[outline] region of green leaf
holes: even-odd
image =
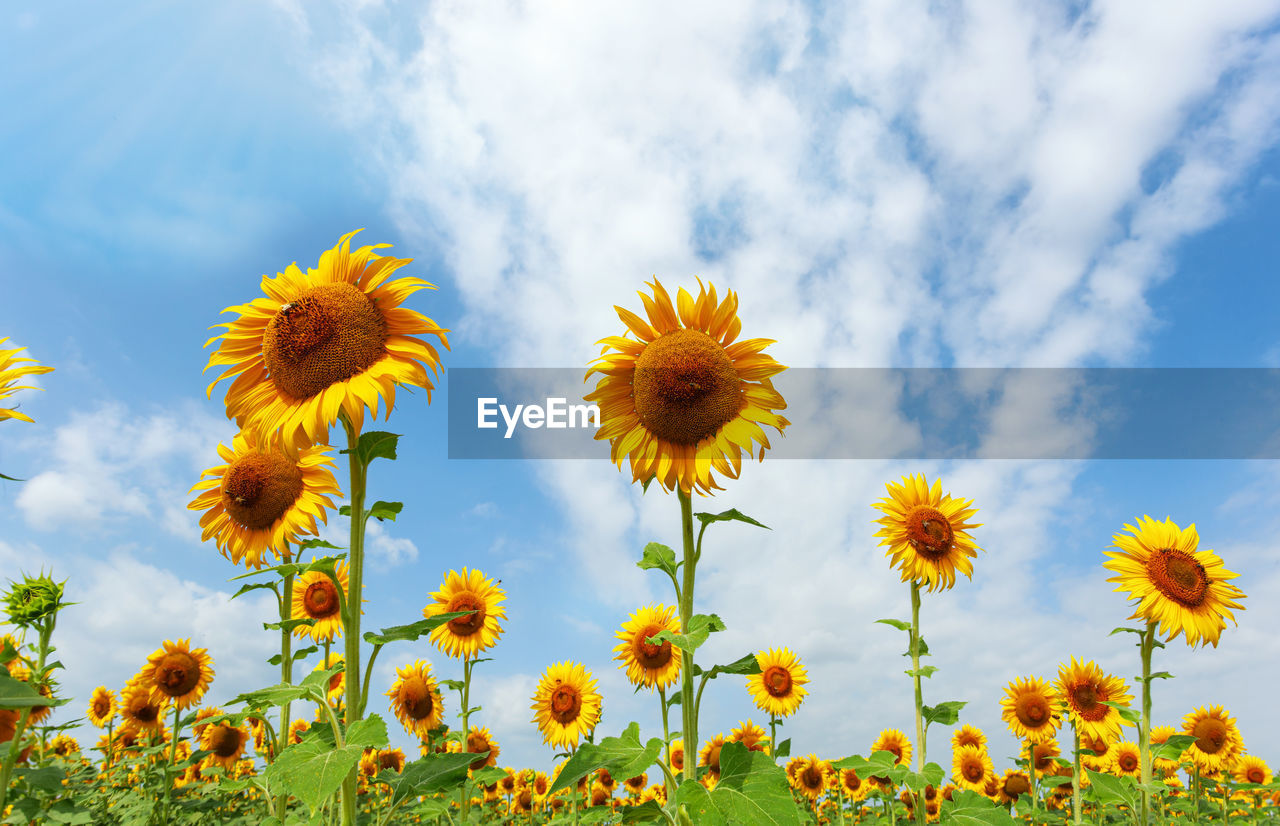
[[[918,675],[922,677],[929,678],[939,669],[932,665],[921,666],[918,672],[914,670],[907,670],[904,672],[907,676],[914,677]]]
[[[1116,627],[1110,632],[1108,636],[1112,636],[1118,633],[1124,632],[1133,633],[1140,636],[1145,635],[1145,629],[1141,629],[1128,627]]]
[[[622,778],[638,775],[653,764],[663,748],[662,738],[652,738],[642,745],[639,738],[639,724],[633,721],[619,737],[605,737],[599,744],[583,743],[564,765],[558,779],[548,793],[573,786],[579,780],[601,767],[608,769],[613,776]]]
[[[622,809],[621,823],[631,823],[660,821],[664,819],[661,807],[652,799],[643,804],[636,806],[627,806]]]
[[[889,625],[900,630],[907,631],[911,631],[911,624],[908,622],[900,620],[888,618],[889,619],[879,619],[874,622]]]
[[[1091,782],[1090,790],[1098,801],[1104,805],[1121,803],[1133,809],[1137,800],[1137,791],[1131,778],[1122,778],[1091,770],[1085,770]]]
[[[740,743],[725,743],[720,753],[721,777],[710,794],[700,794],[694,788],[704,790],[700,783],[686,782],[677,789],[676,802],[687,804],[695,823],[728,824],[739,826],[798,826],[802,822],[789,788],[784,770],[770,757],[760,752],[750,751]]]
[[[714,522],[727,521],[738,521],[762,528],[772,530],[767,526],[735,509],[731,509],[718,514],[702,513],[696,513],[695,516],[704,526]]]
[[[931,785],[936,789],[940,787],[945,774],[941,766],[935,763],[927,763],[921,772],[908,771],[905,775],[902,782],[905,786],[913,791],[920,791]]]
[[[363,465],[368,466],[374,459],[383,458],[394,461],[397,457],[396,452],[399,435],[381,431],[371,431],[362,434],[359,438],[355,451],[356,458]],[[351,453],[351,449],[344,449],[339,452],[345,454]]]
[[[1133,725],[1139,725],[1141,718],[1141,712],[1138,710],[1126,705],[1112,701],[1099,700],[1098,702],[1112,707],[1116,709],[1124,721]]]
[[[935,707],[923,706],[922,712],[928,724],[939,723],[943,725],[953,725],[958,722],[959,710],[967,705],[967,701],[944,701]]]
[[[787,738],[778,744],[774,756],[780,759],[790,757],[791,742],[791,738]]]
[[[278,595],[275,583],[251,583],[243,585],[230,599],[234,599],[248,592],[259,589],[267,589],[271,590]]]
[[[1150,675],[1149,680],[1160,679],[1171,679],[1175,676],[1165,670],[1160,672],[1157,672]],[[1137,677],[1136,679],[1141,682],[1143,678]]]
[[[314,570],[326,571],[334,578],[334,566],[337,561],[347,558],[345,553],[339,555],[323,557],[307,563],[293,562],[270,567],[266,567],[230,578],[228,582],[271,573],[275,573],[282,578],[290,574],[296,574]]]
[[[670,642],[673,647],[686,651],[693,652],[705,642],[711,632],[723,631],[726,627],[721,619],[715,614],[706,615],[698,614],[690,618],[688,635],[675,633],[665,629],[650,637],[645,641],[651,644],[658,644],[662,642]]]
[[[385,723],[377,714],[371,714],[366,718],[352,723],[345,737],[347,746],[360,746],[368,748],[382,748],[388,745],[388,735]]]
[[[12,709],[49,706],[57,704],[49,698],[44,697],[40,694],[26,682],[13,679],[8,675],[7,670],[0,673],[0,708]]]
[[[298,627],[305,626],[309,627],[315,625],[315,620],[309,617],[305,618],[296,618],[274,623],[263,623],[264,630],[279,630],[292,633],[292,631]]]
[[[292,654],[292,659],[296,661],[302,660],[319,650],[318,646],[310,646],[300,649]]]
[[[754,653],[749,653],[730,664],[713,666],[707,674],[707,679],[713,679],[721,674],[748,675],[760,674],[762,670]],[[694,676],[700,676],[705,672],[695,664],[693,672]]]
[[[298,544],[298,550],[304,550],[318,548],[342,550],[342,546],[338,546],[320,538],[310,538]]]
[[[390,805],[395,805],[407,797],[456,791],[467,779],[468,766],[476,757],[467,753],[438,754],[432,753],[406,765],[403,771],[390,783],[392,791]]]
[[[476,613],[473,611],[465,611],[440,614],[410,624],[385,628],[376,633],[367,631],[363,636],[364,640],[375,645],[385,645],[394,641],[413,641],[454,619]]]
[[[645,546],[641,560],[636,563],[640,569],[659,569],[665,572],[674,579],[681,563],[676,563],[675,552],[670,547],[656,542],[650,542]]]
[[[314,813],[340,788],[344,779],[359,760],[364,748],[359,745],[349,745],[336,749],[329,749],[318,740],[307,740],[301,743],[288,746],[278,756],[274,762],[267,766],[264,773],[272,788],[281,788],[297,797]]]
[[[36,789],[51,793],[60,793],[64,791],[62,782],[67,776],[64,770],[53,767],[44,767],[40,768],[27,768],[19,770],[17,777]]]
[[[381,521],[389,520],[394,522],[403,509],[403,504],[399,502],[393,502],[377,501],[370,507],[366,513],[366,518],[371,517],[375,518]]]
[[[1152,751],[1152,757],[1173,760],[1178,760],[1182,754],[1197,738],[1190,735],[1177,734],[1169,736],[1167,741],[1154,747]]]
[[[1017,823],[1004,808],[999,806],[987,798],[973,791],[957,789],[953,791],[952,800],[943,802],[941,815],[943,822],[960,826],[1013,826]]]
[[[490,785],[506,776],[506,771],[495,766],[488,766],[472,773],[471,779],[475,782],[485,785]],[[470,752],[473,763],[477,758],[478,752]]]
[[[9,476],[2,473],[0,473],[0,479],[11,481],[20,482],[25,480],[14,477]]]

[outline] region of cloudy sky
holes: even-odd
[[[474,684],[505,766],[550,766],[528,708],[539,673],[564,658],[585,662],[605,693],[602,734],[636,721],[659,733],[655,698],[633,694],[611,658],[614,632],[635,608],[672,597],[633,564],[646,541],[679,542],[676,499],[630,486],[601,452],[598,461],[470,461],[448,458],[447,372],[450,367],[581,367],[597,354],[596,339],[622,332],[611,305],[640,309],[635,290],[655,274],[671,289],[703,279],[739,291],[744,334],[777,339],[769,352],[790,367],[1253,367],[1280,365],[1275,326],[1280,104],[1280,2],[920,3],[302,3],[203,4],[6,3],[0,11],[0,92],[9,103],[0,137],[0,333],[55,370],[17,400],[37,423],[6,422],[0,437],[0,471],[28,481],[0,485],[0,572],[46,569],[67,580],[70,600],[56,637],[69,704],[56,719],[80,717],[94,685],[120,686],[165,638],[190,637],[215,657],[214,703],[274,680],[262,591],[231,602],[233,567],[200,539],[188,491],[232,434],[201,348],[222,309],[254,298],[262,274],[309,264],[352,228],[364,243],[387,242],[439,289],[409,303],[453,331],[440,392],[402,396],[389,428],[402,434],[400,462],[374,466],[371,495],[405,502],[405,516],[371,536],[366,628],[412,622],[448,570],[472,565],[501,580],[509,598],[507,630]],[[713,527],[699,575],[698,610],[718,613],[730,627],[703,648],[707,663],[778,645],[792,647],[811,672],[810,696],[785,729],[796,753],[863,754],[882,727],[913,728],[902,635],[874,619],[908,614],[908,592],[875,544],[871,504],[901,474],[924,471],[980,508],[974,580],[926,597],[921,619],[939,671],[926,685],[926,701],[968,700],[961,719],[987,729],[1000,767],[1017,747],[999,719],[998,697],[1015,676],[1050,676],[1073,654],[1130,680],[1139,663],[1130,639],[1106,634],[1130,615],[1100,564],[1113,534],[1142,514],[1195,524],[1250,597],[1217,648],[1157,652],[1156,722],[1176,724],[1198,705],[1223,704],[1238,719],[1247,747],[1275,764],[1280,725],[1264,689],[1280,678],[1280,571],[1275,560],[1280,471],[1269,461],[764,461],[697,509],[739,508],[773,528]],[[757,713],[739,679],[722,679],[706,691],[702,733],[725,731]],[[913,423],[893,395],[846,405],[860,432],[892,434]],[[421,657],[452,678],[461,670],[427,644],[402,644],[381,655],[373,688],[386,691],[396,665]],[[1006,393],[990,416],[989,442],[1016,434],[1018,394]],[[1070,446],[1091,437],[1088,421],[1030,436]],[[793,403],[791,441],[818,412]],[[936,731],[931,756],[946,763],[946,730]]]

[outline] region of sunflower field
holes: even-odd
[[[368,497],[370,475],[396,459],[400,436],[372,424],[393,417],[399,389],[418,388],[429,400],[448,348],[447,330],[412,307],[433,284],[398,272],[413,263],[354,243],[350,232],[305,271],[295,265],[261,281],[261,294],[228,309],[207,361],[237,434],[190,489],[206,549],[224,556],[237,593],[270,592],[279,616],[262,631],[279,643],[278,680],[216,706],[207,703],[219,654],[184,639],[162,639],[125,685],[99,686],[89,698],[64,696],[58,681],[57,624],[62,611],[76,611],[54,571],[15,575],[2,597],[7,633],[0,648],[0,822],[7,824],[550,824],[659,823],[683,826],[818,824],[1051,824],[1280,823],[1280,786],[1267,763],[1247,751],[1235,719],[1219,704],[1190,709],[1181,720],[1152,720],[1152,694],[1169,675],[1158,667],[1166,645],[1215,646],[1246,600],[1222,558],[1202,547],[1195,527],[1143,516],[1117,531],[1101,563],[1133,610],[1112,633],[1132,635],[1140,674],[1133,683],[1066,649],[1056,675],[1010,675],[1004,695],[989,699],[1023,750],[1011,765],[996,766],[985,731],[964,723],[966,702],[946,700],[946,675],[930,664],[920,610],[926,595],[962,586],[980,562],[980,507],[919,472],[888,481],[867,536],[884,546],[886,581],[910,594],[910,616],[865,620],[903,638],[906,680],[895,674],[909,730],[885,728],[874,741],[820,756],[779,732],[803,707],[811,679],[797,651],[765,645],[730,662],[710,663],[698,650],[726,625],[713,606],[695,602],[699,561],[723,522],[767,530],[762,520],[715,501],[743,471],[743,457],[761,460],[791,424],[773,378],[786,369],[766,353],[771,339],[745,337],[736,295],[703,283],[671,294],[656,278],[639,293],[639,308],[615,307],[620,326],[585,371],[611,461],[652,494],[673,499],[671,539],[644,544],[634,562],[671,596],[665,603],[638,605],[609,642],[618,670],[659,710],[661,731],[632,724],[604,731],[598,678],[581,663],[550,656],[528,704],[528,722],[556,757],[547,765],[510,767],[472,692],[509,623],[504,585],[473,567],[444,564],[418,615],[387,628],[361,627],[364,606],[380,598],[364,585],[369,520],[394,522],[403,505]],[[0,402],[51,369],[13,350],[0,350]],[[744,692],[760,712],[756,720],[720,720],[701,715],[704,690]],[[73,703],[101,733],[96,742],[79,742],[49,719],[55,707]],[[345,546],[318,537],[331,512],[351,518]],[[435,661],[403,658],[398,649],[420,639],[438,651]],[[39,426],[17,409],[0,407],[6,428]],[[384,687],[373,681],[377,659],[395,663],[395,681]],[[419,745],[413,754],[390,746],[397,725]],[[948,745],[927,740],[933,726],[956,727]]]

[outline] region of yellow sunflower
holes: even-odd
[[[1203,774],[1230,768],[1243,749],[1242,739],[1235,721],[1221,705],[1214,705],[1207,709],[1202,707],[1186,715],[1183,721],[1183,733],[1197,738],[1183,754],[1195,763]]]
[[[549,667],[542,676],[533,699],[534,721],[543,735],[544,742],[554,747],[576,747],[580,737],[593,731],[601,716],[601,696],[596,689],[596,683],[582,665],[566,661]]]
[[[148,662],[139,673],[141,681],[180,709],[185,709],[200,702],[210,685],[214,675],[212,659],[204,648],[190,649],[190,639],[174,641],[167,640],[148,658]]]
[[[469,771],[477,771],[486,766],[495,766],[501,750],[497,742],[493,739],[487,727],[470,727],[467,738],[466,753],[478,753],[489,752],[487,757],[478,758],[469,764]],[[461,743],[450,740],[447,748],[450,753],[461,753],[463,749]]]
[[[667,764],[673,775],[678,777],[684,769],[684,758],[683,739],[677,738],[670,743],[668,750],[668,755]]]
[[[1040,743],[1053,739],[1061,722],[1061,700],[1048,682],[1032,676],[1013,680],[1006,688],[1005,695],[1001,701],[1002,717],[1016,738]]]
[[[807,692],[803,686],[809,682],[807,672],[794,653],[787,648],[769,649],[757,654],[757,662],[761,670],[760,674],[750,675],[746,678],[746,684],[758,708],[767,713],[779,716],[788,716],[796,710]]]
[[[827,762],[819,759],[814,753],[802,758],[800,763],[796,766],[793,776],[794,780],[794,788],[811,801],[817,799],[826,789],[831,778],[831,768]]]
[[[1114,742],[1105,737],[1096,737],[1086,731],[1080,731],[1080,749],[1089,751],[1093,754],[1082,754],[1082,764],[1090,770],[1102,772],[1108,771],[1112,757],[1111,749]]]
[[[696,299],[681,287],[675,305],[656,277],[651,285],[653,298],[640,291],[648,321],[617,305],[618,316],[637,340],[615,335],[601,340],[602,355],[591,363],[585,379],[598,372],[602,378],[584,399],[599,404],[601,425],[594,437],[611,442],[611,460],[619,466],[629,458],[634,482],[655,479],[666,489],[707,493],[720,488],[711,471],[737,479],[743,450],[762,459],[770,444],[763,425],[782,433],[790,421],[774,412],[786,408],[786,402],[773,387],[771,377],[786,369],[761,351],[774,341],[767,339],[736,340],[741,328],[737,295],[731,290],[721,302],[714,287],[701,286]]]
[[[759,751],[765,754],[770,754],[770,739],[766,734],[763,728],[754,724],[750,719],[745,722],[740,721],[739,726],[731,731],[728,742],[739,742],[751,751]]]
[[[1166,743],[1169,737],[1179,732],[1174,726],[1154,726],[1150,733],[1150,743],[1152,747],[1152,762],[1153,770],[1163,774],[1167,774],[1178,771],[1179,766],[1178,761],[1173,759],[1154,757],[1155,748]]]
[[[1108,750],[1107,765],[1109,772],[1117,776],[1127,776],[1139,779],[1141,772],[1141,757],[1140,750],[1137,744],[1129,741],[1121,741],[1116,743]]]
[[[316,520],[327,521],[326,509],[335,507],[329,495],[341,494],[330,467],[334,464],[328,448],[322,445],[305,448],[299,451],[261,447],[255,437],[244,430],[234,437],[230,449],[219,443],[217,450],[224,463],[203,471],[201,480],[190,489],[203,491],[187,506],[192,510],[203,511],[200,521],[203,542],[214,538],[220,551],[234,563],[256,568],[263,566],[269,553],[279,558],[287,544],[299,542],[302,536],[317,534]]]
[[[1236,600],[1246,597],[1241,590],[1227,581],[1239,575],[1225,569],[1222,560],[1210,550],[1197,551],[1198,537],[1194,524],[1182,530],[1170,519],[1158,522],[1144,515],[1136,525],[1124,525],[1132,535],[1118,534],[1113,537],[1114,546],[1121,550],[1104,552],[1109,558],[1104,566],[1118,575],[1107,579],[1138,603],[1132,618],[1159,624],[1160,633],[1170,640],[1183,633],[1189,646],[1207,643],[1216,646],[1227,619],[1236,622],[1232,610],[1245,610]]]
[[[0,349],[0,401],[9,398],[20,390],[39,389],[29,385],[14,385],[15,381],[22,376],[46,374],[54,370],[54,368],[38,364],[35,359],[18,356],[26,347],[6,350]],[[0,421],[11,419],[32,422],[31,418],[15,409],[0,406]],[[10,339],[6,337],[0,339],[0,346]]]
[[[872,745],[871,750],[873,754],[878,751],[888,751],[895,755],[895,764],[909,765],[912,754],[912,744],[902,731],[894,729],[884,729]]]
[[[156,732],[163,727],[163,716],[168,703],[168,696],[154,691],[152,685],[144,682],[136,675],[127,682],[120,695],[117,707],[124,725],[135,729]]]
[[[638,798],[648,785],[648,774],[643,772],[640,774],[626,779],[623,784],[627,791],[629,796],[634,798]]]
[[[440,725],[443,719],[443,707],[438,685],[432,675],[430,664],[422,659],[412,664],[397,668],[397,680],[385,694],[391,699],[391,708],[408,733],[414,734],[421,740],[426,740],[432,731]]]
[[[467,616],[456,618],[432,630],[430,638],[447,656],[469,659],[495,645],[503,630],[497,620],[507,618],[502,604],[506,598],[504,591],[478,570],[464,568],[461,573],[450,571],[440,589],[431,594],[433,601],[424,606],[423,615],[428,618],[441,614],[468,611],[475,611]]]
[[[230,725],[226,720],[219,723],[206,725],[200,735],[200,749],[211,752],[205,765],[214,764],[219,765],[229,774],[235,771],[238,760],[244,753],[249,733],[240,727]]]
[[[302,737],[310,728],[310,723],[302,719],[293,719],[290,724],[288,740],[290,744],[297,744],[301,742]]]
[[[983,794],[987,781],[995,775],[992,761],[986,749],[972,744],[967,744],[953,750],[953,777],[958,786]]]
[[[327,690],[327,698],[331,704],[342,699],[345,691],[345,668],[341,668],[330,678]],[[335,667],[344,665],[345,661],[344,657],[336,653],[331,652],[327,657],[317,664],[313,671],[324,671]]]
[[[1037,777],[1042,777],[1055,771],[1059,766],[1056,760],[1061,754],[1060,748],[1055,739],[1041,742],[1031,743],[1024,743],[1020,752],[1021,759],[1025,760],[1032,756],[1034,760],[1034,767]],[[1029,753],[1028,745],[1034,745],[1034,753]]]
[[[620,668],[625,668],[629,679],[633,685],[651,687],[666,687],[675,683],[679,677],[681,661],[670,642],[664,641],[656,646],[645,641],[664,630],[679,633],[680,627],[675,608],[663,605],[640,607],[615,635],[622,642],[615,646],[615,659],[621,661]]]
[[[1273,776],[1272,771],[1264,760],[1254,755],[1243,755],[1236,762],[1231,772],[1236,782],[1263,785],[1270,784]]]
[[[852,802],[856,803],[866,798],[872,788],[852,769],[842,769],[840,773],[840,782],[843,795]]]
[[[116,715],[115,698],[113,693],[104,686],[100,686],[94,689],[86,715],[90,723],[96,727],[101,728],[105,727]]]
[[[441,364],[436,347],[416,336],[436,336],[447,349],[446,331],[429,318],[399,305],[415,291],[435,286],[415,277],[387,281],[390,275],[413,260],[378,255],[374,250],[390,246],[385,244],[350,250],[351,232],[320,256],[318,269],[303,273],[294,263],[274,278],[263,276],[261,286],[265,296],[224,311],[240,313],[235,321],[217,325],[227,330],[206,343],[222,340],[207,365],[228,367],[209,387],[209,396],[218,381],[234,376],[226,397],[227,415],[241,427],[267,437],[278,433],[282,442],[301,448],[328,441],[329,429],[343,412],[359,432],[366,407],[376,419],[380,401],[387,416],[394,405],[397,384],[425,388],[429,402],[433,384],[427,368],[434,374]]]
[[[726,741],[723,734],[717,734],[705,743],[699,753],[698,765],[707,769],[709,774],[718,779],[721,773],[720,756],[722,748]]]
[[[379,768],[391,770],[397,773],[402,773],[406,762],[406,757],[403,751],[399,748],[385,748],[378,751],[377,756]]]
[[[334,567],[338,584],[323,571],[315,570],[304,572],[295,579],[291,597],[291,616],[296,619],[309,618],[315,620],[314,626],[298,625],[293,632],[298,637],[310,636],[314,642],[330,641],[342,635],[343,629],[339,589],[343,597],[349,592],[349,565],[339,560]]]
[[[966,745],[972,745],[985,750],[987,741],[984,733],[979,729],[970,724],[963,725],[952,734],[952,746],[953,750]]]
[[[923,473],[904,477],[901,485],[890,481],[886,486],[889,496],[872,505],[886,515],[876,521],[882,528],[875,534],[888,549],[891,564],[900,567],[902,581],[927,584],[930,591],[950,588],[955,584],[957,571],[972,578],[972,560],[979,549],[967,531],[981,525],[966,521],[978,513],[971,500],[955,499],[942,492],[940,479],[929,485]]]
[[[1081,663],[1073,656],[1069,665],[1065,664],[1060,665],[1059,678],[1056,683],[1057,690],[1065,705],[1070,718],[1080,733],[1089,733],[1092,737],[1109,742],[1119,739],[1121,725],[1129,725],[1123,719],[1118,709],[1104,702],[1114,702],[1126,705],[1132,702],[1133,696],[1127,693],[1127,687],[1121,678],[1106,674],[1093,662]]]
[[[999,780],[999,784],[997,789],[998,799],[1001,804],[1006,805],[1013,803],[1022,795],[1031,792],[1031,786],[1028,776],[1025,772],[1008,769]]]

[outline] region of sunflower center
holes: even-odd
[[[555,720],[563,725],[571,723],[578,718],[582,705],[582,701],[579,692],[570,686],[561,684],[553,691],[550,702],[551,709],[550,714]]]
[[[158,716],[158,711],[157,707],[149,705],[143,705],[133,710],[132,716],[141,723],[146,724],[154,722]]]
[[[1125,772],[1133,772],[1138,766],[1139,756],[1129,752],[1125,752],[1117,756],[1117,763],[1121,770]]]
[[[660,439],[679,445],[693,445],[716,434],[722,426],[735,418],[742,406],[741,380],[731,360],[721,346],[704,332],[688,329],[678,329],[669,332],[647,345],[636,361],[633,383],[633,394],[636,413],[646,428]]]
[[[461,593],[452,597],[447,606],[445,613],[471,611],[475,612],[466,616],[453,619],[447,623],[451,631],[458,636],[470,636],[481,630],[484,624],[485,614],[485,606],[483,601],[470,593]]]
[[[332,385],[365,371],[386,354],[387,326],[381,312],[361,289],[349,283],[329,283],[313,287],[280,309],[268,324],[263,339],[263,356],[271,380],[281,394],[296,400],[308,399]]]
[[[173,652],[165,656],[156,670],[156,682],[161,691],[172,697],[180,697],[192,691],[199,683],[201,671],[198,661],[190,654],[183,652]]]
[[[430,717],[434,709],[434,703],[430,691],[424,687],[412,686],[406,686],[402,691],[402,702],[408,716],[415,720],[422,720]]]
[[[1019,697],[1015,708],[1016,716],[1021,724],[1029,728],[1037,728],[1042,726],[1050,719],[1051,715],[1048,703],[1043,696],[1035,694],[1025,694]]]
[[[634,656],[639,664],[646,669],[655,670],[665,666],[672,660],[672,647],[669,641],[664,641],[656,646],[645,641],[649,638],[664,630],[661,626],[651,625],[643,629],[635,638],[633,649]]]
[[[678,749],[671,752],[670,759],[670,766],[678,772],[683,770],[683,763],[684,755],[682,749]]]
[[[94,715],[99,718],[105,717],[110,711],[110,701],[105,698],[99,698],[94,701]]]
[[[241,526],[253,530],[262,530],[269,527],[284,515],[297,499],[303,489],[302,473],[296,464],[281,453],[250,453],[236,460],[224,475],[222,489],[222,503],[228,515]]]
[[[1101,703],[1096,687],[1088,683],[1075,686],[1071,690],[1072,697],[1078,713],[1083,719],[1096,722],[1106,716],[1109,707]]]
[[[908,542],[917,553],[934,558],[943,556],[950,552],[954,543],[954,532],[948,519],[936,509],[922,506],[914,509],[908,516],[906,522],[906,530]]]
[[[243,736],[242,732],[233,727],[221,725],[214,728],[210,735],[210,750],[220,757],[225,758],[233,757],[240,748]]]
[[[1208,579],[1204,567],[1190,554],[1180,549],[1163,549],[1153,552],[1149,557],[1147,563],[1148,574],[1153,584],[1168,598],[1188,608],[1200,606],[1205,600],[1208,593]]]
[[[328,691],[331,693],[338,691],[343,684],[344,673],[343,671],[339,671],[331,676],[328,683]]]
[[[721,745],[713,745],[708,753],[707,766],[714,772],[720,772],[720,761]]]
[[[399,758],[394,752],[388,751],[386,752],[379,752],[378,759],[379,768],[393,769],[399,772]]]
[[[1228,738],[1228,730],[1224,722],[1216,718],[1210,717],[1197,722],[1193,729],[1192,734],[1197,737],[1196,746],[1203,752],[1207,754],[1215,754],[1223,748]]]
[[[467,742],[467,751],[473,753],[491,751],[493,747],[485,736],[476,732],[473,732],[468,735]],[[492,755],[487,755],[472,761],[469,765],[470,771],[477,771],[486,765]]]
[[[304,593],[303,606],[308,616],[314,619],[322,619],[336,614],[339,610],[339,600],[336,586],[327,576],[323,576],[309,585]]]
[[[962,766],[962,772],[965,778],[971,783],[975,783],[983,779],[985,775],[985,767],[977,760],[971,759],[964,762]]]
[[[792,684],[792,678],[790,673],[787,669],[774,665],[765,670],[763,677],[763,685],[767,693],[776,698],[783,698],[789,695]]]
[[[1030,791],[1030,787],[1028,779],[1024,776],[1020,774],[1014,774],[1009,777],[1004,784],[1004,790],[1007,795],[1011,797],[1017,797]]]
[[[1247,781],[1251,783],[1261,784],[1266,782],[1265,773],[1261,767],[1255,766],[1250,766],[1245,773]]]
[[[843,781],[845,788],[850,791],[855,792],[859,790],[862,784],[861,778],[857,775],[855,771],[850,770],[843,773]]]
[[[802,781],[806,788],[813,789],[821,788],[823,784],[823,778],[821,772],[812,766],[807,766],[802,774]]]

